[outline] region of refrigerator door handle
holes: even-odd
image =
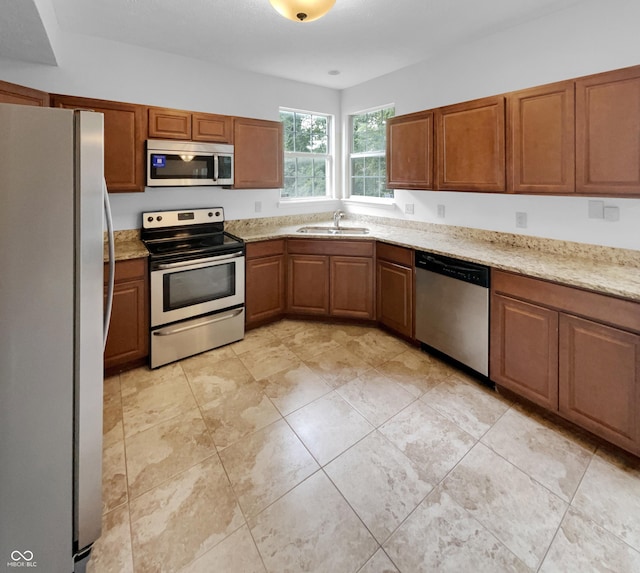
[[[104,210],[106,220],[108,244],[108,258],[109,270],[107,296],[104,312],[103,327],[103,352],[106,347],[112,309],[114,287],[115,267],[114,237],[112,216],[106,181],[103,177],[103,188]]]

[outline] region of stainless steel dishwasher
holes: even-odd
[[[486,377],[489,372],[488,364],[489,354],[489,267],[427,252],[415,251],[416,279],[416,338],[421,342],[437,350]]]

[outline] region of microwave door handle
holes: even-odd
[[[214,167],[213,180],[217,181],[219,174],[219,169],[218,156],[214,154],[213,159],[214,163]]]

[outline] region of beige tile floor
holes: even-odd
[[[611,571],[619,573],[640,571],[640,465],[513,404],[444,363],[376,329],[286,320],[248,333],[243,341],[153,371],[143,368],[105,380],[103,535],[95,545],[90,572],[327,573],[556,571],[561,572]]]

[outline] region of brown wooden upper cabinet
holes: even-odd
[[[232,117],[214,114],[200,113],[172,109],[149,107],[148,112],[148,133],[150,138],[169,139],[178,139],[208,142],[231,143],[233,139],[232,128]]]
[[[387,120],[386,134],[387,140],[386,156],[387,172],[387,188],[394,189],[433,189],[433,111],[423,111],[416,113],[394,117]]]
[[[257,188],[262,189],[283,187],[284,170],[283,129],[282,122],[235,117],[234,122],[235,169],[234,182],[234,188]]]
[[[501,192],[506,191],[505,180],[505,99],[502,95],[439,108],[435,110],[436,132],[436,188],[442,190]]]
[[[534,194],[541,193],[570,194],[575,192],[574,81],[567,81],[511,93],[508,96],[508,123],[507,155],[508,191]]]
[[[576,188],[578,193],[604,195],[640,195],[640,66],[636,66],[578,79],[576,83]]]
[[[147,132],[146,108],[140,105],[104,100],[58,95],[51,95],[51,106],[72,109],[83,109],[104,113],[104,145],[105,149],[104,166],[105,178],[109,192],[143,192],[145,187],[145,174],[144,143]]]
[[[50,99],[48,93],[23,86],[2,81],[0,81],[0,103],[4,103],[26,105],[45,107],[49,107]]]

